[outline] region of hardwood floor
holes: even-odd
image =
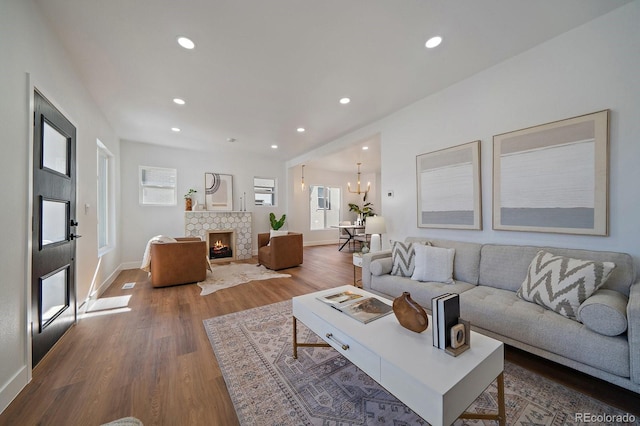
[[[123,417],[134,416],[147,425],[238,425],[235,411],[202,323],[205,319],[289,299],[294,296],[354,282],[350,253],[337,251],[335,245],[306,247],[303,266],[284,270],[293,277],[252,282],[220,291],[204,297],[200,296],[200,289],[196,284],[156,289],[152,288],[145,273],[139,270],[124,270],[99,301],[112,308],[88,313],[70,330],[34,370],[32,381],[0,416],[0,425],[97,425]],[[506,348],[507,359],[555,379],[626,411],[640,415],[640,396],[514,349]],[[135,281],[135,289],[123,291],[122,284]]]

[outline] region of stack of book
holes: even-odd
[[[432,299],[432,321],[433,345],[441,349],[445,349],[451,346],[451,328],[458,324],[460,315],[459,294],[447,293]]]

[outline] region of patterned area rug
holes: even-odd
[[[243,263],[231,263],[227,265],[212,266],[212,271],[207,273],[206,281],[198,282],[198,285],[202,288],[201,297],[215,292],[221,289],[228,288],[240,284],[256,280],[265,280],[273,278],[286,278],[292,275],[279,273],[268,269],[262,265]]]
[[[297,361],[292,358],[292,334],[291,301],[279,303],[205,320],[204,325],[220,366],[241,425],[427,425],[424,421],[332,348],[299,348]],[[505,361],[505,400],[508,425],[578,425],[574,418],[574,413],[622,415],[621,411],[555,383]],[[468,409],[474,412],[493,412],[497,410],[495,381]],[[318,337],[298,321],[298,339],[305,342],[320,341]],[[497,424],[491,421],[457,420],[455,425]]]

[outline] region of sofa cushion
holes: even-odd
[[[416,237],[407,237],[404,242],[423,243],[421,244],[430,243],[433,247],[452,248],[456,251],[454,262],[453,280],[462,281],[473,284],[477,284],[479,280],[479,271],[481,259],[481,251],[482,245],[478,243],[465,242],[449,240],[444,240],[436,239],[428,240],[424,238]],[[519,284],[524,275],[518,281]]]
[[[600,289],[582,303],[577,312],[577,319],[584,324],[590,329],[598,333],[608,336],[615,336],[624,333],[627,329],[627,319],[626,310],[628,301],[627,297],[615,291],[606,289]]]
[[[577,319],[577,310],[583,302],[605,283],[608,277],[615,266],[613,262],[599,262],[554,255],[541,249],[531,262],[526,278],[517,292],[517,296],[545,307],[571,319]]]
[[[415,266],[414,271],[411,277],[412,280],[427,282],[426,281],[448,283],[453,283],[453,264],[455,253],[455,249],[440,248],[416,244],[418,245],[414,245],[415,257]]]
[[[391,256],[386,258],[378,259],[372,261],[369,268],[372,275],[379,276],[385,274],[390,274],[393,267],[393,262]]]
[[[405,243],[398,241],[392,241],[392,255],[393,267],[390,275],[405,277],[411,277],[413,273],[415,265],[415,251],[412,243]]]
[[[603,262],[614,262],[616,266],[603,288],[611,289],[619,292],[624,295],[628,296],[631,285],[635,282],[635,270],[633,258],[626,253],[545,247],[491,244],[484,244],[481,250],[479,274],[479,284],[509,290],[516,292],[519,288],[526,275],[532,259],[536,256],[538,251],[543,250],[556,255]],[[456,258],[454,270],[454,279],[458,279],[456,274],[458,259],[461,254],[456,246]]]
[[[625,336],[611,337],[596,333],[577,321],[571,320],[541,306],[519,299],[514,292],[485,286],[478,286],[460,294],[460,312],[463,319],[470,321],[472,325],[538,348],[622,377],[630,377],[630,360],[629,346]]]
[[[431,310],[431,299],[446,293],[461,293],[475,286],[472,284],[460,281],[455,281],[451,284],[435,282],[420,282],[411,280],[407,278],[391,275],[382,275],[380,276],[372,276],[371,283],[369,289],[376,293],[392,299],[401,295],[405,291],[409,292],[413,300],[429,311]]]

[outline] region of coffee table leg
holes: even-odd
[[[466,412],[462,413],[458,418],[465,419],[497,420],[500,426],[506,426],[506,412],[504,394],[504,373],[500,373],[498,377],[496,378],[497,382],[498,398],[498,413],[490,414],[485,414]]]
[[[502,373],[497,377],[498,399],[498,414],[499,418],[498,421],[501,426],[506,426],[506,410],[505,406],[504,383],[504,373]]]
[[[292,316],[293,322],[293,358],[296,359],[298,354],[297,351],[298,347],[330,347],[329,343],[298,343],[297,338],[297,318],[294,316]]]
[[[297,360],[297,320],[295,316],[293,316],[293,358]]]

